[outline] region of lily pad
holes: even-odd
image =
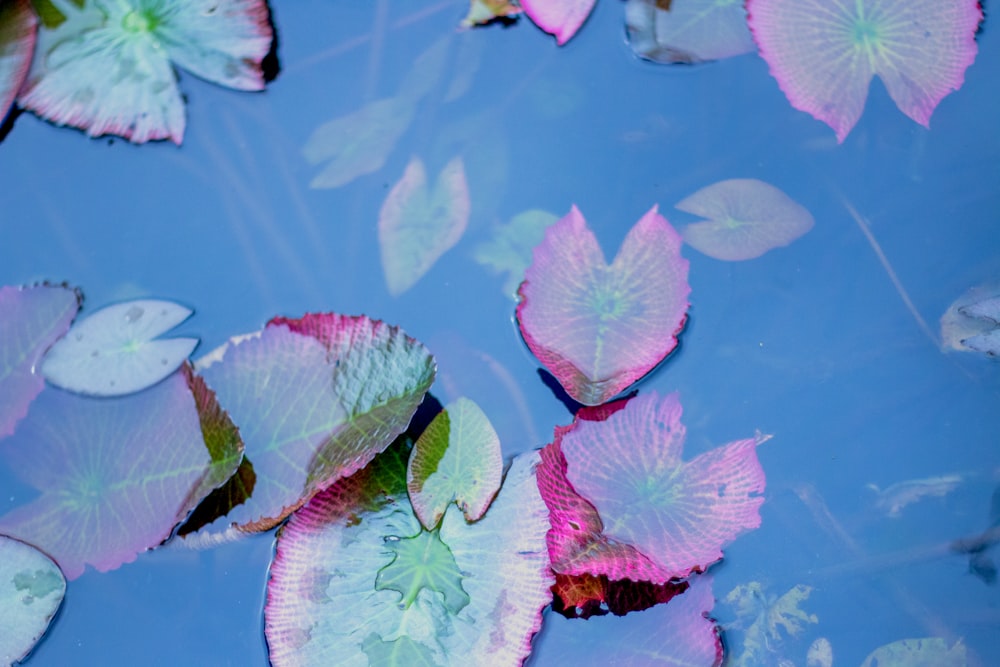
[[[628,0],[625,7],[627,34],[630,46],[639,57],[659,63],[695,63],[726,58],[752,52],[756,48],[746,20],[743,0]]]
[[[147,391],[112,400],[83,397],[53,389],[46,390],[37,398],[25,420],[0,452],[0,457],[15,475],[40,492],[37,497],[0,517],[0,531],[34,544],[53,556],[70,580],[80,576],[88,564],[105,572],[135,559],[138,553],[162,543],[200,499],[191,494],[211,490],[205,480],[222,480],[233,473],[239,461],[238,439],[230,438],[228,451],[208,450],[196,402],[207,403],[196,395],[206,390],[189,373],[179,372]],[[228,420],[218,423],[214,428],[233,428]]]
[[[291,664],[472,665],[517,665],[529,655],[531,638],[540,627],[542,609],[549,603],[552,580],[544,543],[547,519],[533,476],[537,452],[515,457],[499,494],[482,520],[470,525],[453,507],[445,514],[439,533],[423,532],[406,498],[406,443],[400,442],[375,459],[371,465],[323,492],[295,514],[281,531],[268,585],[265,625],[271,663],[278,667]]]
[[[44,389],[44,379],[33,372],[47,348],[67,331],[80,306],[81,296],[79,292],[65,287],[43,285],[25,288],[0,287],[0,438],[12,435],[16,425],[27,413],[30,403]]]
[[[559,220],[558,215],[539,209],[531,209],[515,215],[508,223],[496,227],[490,240],[479,245],[474,252],[474,258],[477,263],[490,269],[495,273],[507,273],[503,288],[504,292],[516,299],[518,288],[526,270],[531,263],[533,249],[544,240],[545,230]]]
[[[201,0],[177,0],[155,3],[142,0],[87,0],[47,0],[52,10],[64,20],[41,25],[31,68],[17,102],[56,124],[77,126],[93,137],[112,133],[137,143],[168,138],[178,144],[182,142],[185,124],[183,103],[171,62],[210,82],[241,90],[261,90],[265,86],[261,65],[270,48],[273,37],[266,0],[221,0],[207,12]]]
[[[32,7],[30,0],[8,0],[0,5],[0,123],[4,120],[27,74],[36,39],[38,21]]]
[[[508,0],[470,0],[469,10],[461,25],[467,27],[486,24],[499,19],[510,20],[522,12],[521,8],[515,3]]]
[[[942,638],[930,637],[914,639],[904,639],[879,647],[866,658],[861,667],[912,667],[916,666],[939,667],[966,667],[967,663],[966,647],[960,639],[951,646]]]
[[[187,359],[198,343],[198,338],[182,338],[156,339],[162,334],[174,328],[188,318],[194,311],[172,302],[155,300],[137,300],[112,305],[101,309],[75,324],[70,331],[53,345],[43,359],[40,369],[43,376],[54,385],[77,393],[99,396],[118,396],[136,392],[158,383],[175,371]]]
[[[353,317],[334,314],[310,314],[300,319],[275,318],[257,335],[233,340],[199,365],[204,378],[239,427],[253,473],[253,488],[232,495],[240,504],[216,509],[229,513],[199,531],[204,538],[224,532],[231,525],[242,531],[266,530],[279,523],[318,492],[363,467],[405,429],[434,378],[434,362],[426,348],[399,329],[363,316]],[[245,477],[235,482],[245,487]]]
[[[748,21],[762,56],[792,105],[829,125],[842,143],[861,115],[872,77],[878,74],[900,111],[927,128],[932,113],[942,98],[963,85],[965,69],[973,62],[977,52],[975,34],[983,13],[977,0],[958,0],[950,2],[891,0],[747,0]]]
[[[57,565],[47,556],[36,548],[11,537],[0,535],[0,626],[4,629],[0,636],[0,664],[9,665],[24,659],[44,633],[62,602],[67,584]]]
[[[407,484],[410,501],[423,526],[429,530],[437,526],[449,504],[455,502],[469,522],[477,521],[483,516],[500,487],[503,467],[500,440],[488,418],[476,403],[466,398],[459,398],[439,413],[415,443],[408,465]]]
[[[732,179],[718,182],[701,189],[678,203],[675,208],[708,219],[688,225],[682,231],[684,240],[702,253],[720,260],[735,261],[757,258],[772,249],[786,246],[813,228],[814,220],[809,211],[772,185],[755,179]]]
[[[455,157],[442,170],[432,191],[428,187],[424,164],[415,156],[409,163],[401,180],[394,185],[382,206],[379,218],[379,241],[383,268],[389,292],[396,296],[408,290],[425,274],[442,255],[459,241],[467,226],[470,210],[470,201],[462,158]]]
[[[992,357],[1000,356],[1000,283],[992,282],[973,287],[953,302],[940,319],[942,349],[947,351],[951,350],[980,352]]]
[[[611,266],[607,264],[598,242],[575,205],[567,216],[547,229],[543,242],[535,248],[533,258],[519,292],[522,300],[516,311],[520,330],[529,348],[575,400],[586,405],[602,404],[619,394],[659,364],[677,346],[677,335],[685,323],[690,289],[687,280],[689,262],[680,256],[681,238],[654,206],[629,232]]]
[[[680,460],[686,431],[680,422],[681,406],[675,393],[661,400],[655,392],[609,406],[604,414],[592,415],[583,410],[571,427],[556,430],[556,440],[543,451],[543,464],[538,473],[541,492],[550,510],[552,529],[547,539],[555,572],[573,575],[587,574],[661,583],[702,570],[723,557],[721,548],[740,533],[759,526],[765,478],[755,453],[759,437],[737,441],[707,452],[687,462]]]
[[[593,10],[596,0],[520,0],[520,4],[524,11],[537,26],[546,32],[554,35],[557,40],[557,44],[562,45],[574,36]]]

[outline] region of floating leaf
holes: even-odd
[[[650,371],[676,347],[676,337],[685,322],[690,288],[687,282],[688,261],[680,256],[681,238],[654,206],[629,232],[612,264],[608,266],[596,238],[575,205],[568,215],[547,230],[543,242],[535,248],[532,263],[521,286],[517,317],[521,333],[530,349],[575,400],[588,406],[607,402]]]
[[[36,39],[38,20],[32,8],[30,0],[7,0],[0,4],[0,123],[4,120],[27,74]]]
[[[747,26],[743,0],[628,0],[625,7],[627,34],[630,46],[639,57],[662,63],[695,63],[725,58],[752,52],[756,49],[752,36]]]
[[[748,21],[763,58],[793,106],[828,124],[842,143],[862,113],[872,77],[878,74],[899,110],[917,122],[928,127],[931,114],[942,98],[962,86],[965,70],[974,60],[977,50],[974,36],[982,16],[978,0],[933,1],[829,0],[747,0]]]
[[[33,372],[45,351],[68,329],[79,308],[81,295],[73,289],[55,286],[38,286],[20,289],[0,286],[0,438],[13,434],[16,423],[27,414],[29,404],[44,388],[44,379]]]
[[[526,270],[531,265],[532,251],[544,238],[545,230],[560,219],[557,215],[539,209],[530,209],[514,216],[509,222],[494,229],[492,240],[479,244],[474,253],[474,258],[478,263],[491,269],[496,273],[508,273],[503,288],[504,292],[517,298],[517,290]]]
[[[399,329],[368,318],[325,314],[310,314],[298,320],[274,318],[259,335],[232,341],[203,366],[202,375],[238,426],[246,449],[246,458],[252,465],[253,485],[248,494],[235,493],[233,497],[243,502],[229,509],[224,522],[246,532],[272,528],[319,491],[363,467],[405,429],[434,378],[434,363],[426,348]],[[222,528],[214,524],[205,528],[204,535],[216,534]]]
[[[815,221],[809,211],[770,184],[754,179],[732,179],[718,182],[701,189],[675,205],[677,209],[708,219],[684,227],[682,234],[686,242],[704,254],[722,260],[735,261],[756,258],[775,248],[788,245],[811,229]]]
[[[424,275],[443,254],[458,242],[466,228],[470,211],[470,201],[462,159],[457,157],[448,162],[439,175],[433,190],[429,192],[424,165],[419,158],[413,157],[409,163],[402,178],[392,188],[381,208],[378,228],[382,263],[389,292],[396,296],[408,290]]]
[[[56,124],[77,126],[93,137],[113,133],[137,143],[168,137],[180,145],[184,131],[184,107],[171,62],[206,80],[240,90],[262,90],[264,85],[261,63],[269,51],[273,36],[265,0],[221,0],[208,11],[200,0],[178,0],[164,4],[135,0],[90,0],[86,3],[73,0],[48,0],[65,19],[52,27],[47,22],[41,27],[30,71],[17,102]]]
[[[605,414],[592,415],[583,410],[570,428],[559,429],[538,473],[542,495],[550,509],[552,529],[548,537],[554,571],[568,575],[588,574],[660,583],[704,569],[722,557],[721,548],[740,533],[758,526],[765,477],[756,456],[757,438],[737,441],[710,451],[687,462],[680,460],[686,430],[680,422],[681,407],[675,393],[661,400],[655,392],[605,407]]]
[[[726,629],[744,629],[741,651],[733,656],[732,664],[736,667],[747,667],[779,661],[781,657],[779,650],[786,638],[799,635],[807,624],[814,624],[819,621],[816,615],[805,612],[801,608],[812,591],[811,587],[800,585],[795,586],[779,597],[767,594],[759,582],[754,581],[735,587],[725,598],[725,602],[734,609],[737,620]]]
[[[470,0],[470,6],[469,11],[461,25],[467,27],[486,24],[498,19],[510,19],[521,13],[521,8],[515,3],[508,0]]]
[[[408,465],[407,484],[410,501],[423,526],[429,530],[437,526],[449,504],[454,501],[462,511],[467,521],[472,522],[481,518],[500,487],[503,467],[500,440],[488,419],[476,403],[466,398],[458,398],[437,415],[415,443]]]
[[[517,665],[529,655],[531,637],[540,627],[542,609],[549,603],[552,580],[544,544],[547,519],[533,475],[537,452],[515,457],[499,494],[482,520],[470,525],[453,508],[445,514],[439,533],[423,532],[406,499],[406,449],[397,444],[355,475],[331,486],[294,515],[280,532],[269,583],[264,625],[272,664],[278,667],[291,664],[470,665]]]
[[[980,352],[992,357],[1000,356],[1000,283],[993,282],[973,287],[951,304],[940,320],[942,346],[943,350],[973,351]]]
[[[46,555],[30,545],[10,537],[0,535],[0,627],[4,628],[0,636],[0,664],[9,665],[24,659],[44,633],[62,602],[66,587],[66,581],[56,564]]]
[[[959,638],[950,648],[945,640],[937,637],[915,639],[904,639],[883,646],[875,650],[866,658],[861,667],[966,667],[967,663],[966,647]]]
[[[535,24],[546,32],[554,35],[557,40],[557,44],[562,45],[572,38],[589,16],[597,0],[520,0],[520,4],[524,11]]]
[[[137,300],[112,305],[101,309],[75,324],[70,331],[53,345],[43,359],[40,370],[43,376],[54,385],[78,393],[99,396],[118,396],[136,392],[158,383],[177,369],[189,356],[198,343],[198,338],[156,339],[162,334],[174,328],[188,318],[193,311],[175,303],[155,300]]]
[[[223,479],[235,471],[239,451],[212,452],[206,447],[200,419],[188,373],[176,373],[149,390],[113,400],[82,397],[50,388],[37,398],[28,415],[0,453],[12,472],[40,493],[38,497],[0,517],[0,531],[39,546],[54,557],[70,580],[80,576],[87,564],[106,572],[134,559],[138,553],[162,543],[201,498],[192,498],[193,489],[206,490],[205,478]],[[232,466],[220,472],[219,464]]]

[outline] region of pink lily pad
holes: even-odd
[[[442,170],[432,190],[428,187],[425,169],[422,161],[414,156],[409,163],[402,178],[393,186],[381,208],[378,229],[382,263],[389,292],[395,296],[407,291],[424,275],[443,254],[457,243],[466,229],[470,212],[470,200],[462,158],[455,157]]]
[[[41,285],[27,288],[0,287],[0,438],[11,435],[16,425],[27,413],[30,403],[44,389],[44,379],[33,372],[46,350],[67,331],[80,306],[82,297],[79,292],[66,287]]]
[[[965,69],[974,61],[977,51],[975,35],[982,13],[978,0],[933,1],[921,0],[747,0],[748,21],[763,58],[793,106],[830,125],[841,143],[859,119],[864,107],[871,79],[878,74],[900,111],[927,128],[931,114],[942,98],[963,85]]]
[[[0,122],[5,118],[27,74],[36,40],[38,21],[31,4],[30,0],[11,0],[0,4]]]
[[[629,232],[611,266],[607,264],[599,244],[575,205],[568,215],[546,230],[544,241],[535,248],[532,263],[519,290],[521,301],[516,311],[520,330],[529,348],[575,400],[586,405],[599,405],[619,394],[659,364],[677,346],[677,335],[685,323],[690,289],[687,280],[689,262],[680,256],[681,238],[654,206]]]
[[[809,211],[774,186],[755,179],[731,179],[709,185],[689,196],[676,205],[677,209],[708,219],[690,224],[682,230],[684,241],[706,255],[722,260],[735,261],[757,258],[772,249],[788,245],[811,229],[815,221]]]
[[[661,399],[655,393],[613,403],[600,412],[581,410],[572,426],[557,429],[555,441],[542,451],[542,464],[537,472],[540,490],[549,508],[552,529],[547,537],[554,571],[571,575],[587,574],[661,583],[703,570],[722,557],[721,548],[740,533],[760,525],[759,509],[766,480],[755,453],[762,437],[737,441],[702,454],[689,462],[680,460],[686,430],[680,422],[681,407],[675,393]]]
[[[521,0],[520,4],[523,10],[535,24],[543,30],[555,36],[559,45],[563,45],[573,37],[592,12],[596,0]]]
[[[199,411],[198,407],[212,402],[203,384],[188,371],[176,373],[147,391],[111,400],[83,397],[54,389],[45,390],[34,403],[27,417],[0,453],[0,457],[16,475],[40,493],[37,497],[0,517],[0,531],[41,547],[57,561],[69,580],[80,576],[88,563],[100,571],[108,571],[135,559],[138,553],[162,543],[215,483],[230,477],[240,460],[239,439],[231,437],[222,449],[211,449],[206,445],[203,419],[209,431],[220,429],[235,430],[221,411]]]
[[[49,7],[61,21],[48,21],[41,26],[31,68],[17,102],[57,125],[71,125],[85,130],[92,137],[108,134],[120,135],[136,143],[168,138],[180,145],[185,127],[184,107],[172,63],[208,81],[240,90],[262,90],[264,85],[261,62],[269,51],[273,36],[266,0],[221,0],[208,9],[201,0],[177,0],[159,3],[97,0],[48,0]]]
[[[736,56],[755,51],[755,44],[748,28],[742,0],[673,0],[665,3],[660,0],[628,0],[625,5],[627,33],[630,46],[639,57],[660,63],[696,63]]]
[[[209,539],[234,527],[239,531],[260,531],[273,527],[323,489],[363,467],[405,429],[434,378],[434,362],[425,347],[398,328],[368,318],[326,314],[310,314],[300,319],[275,318],[258,334],[233,340],[199,365],[201,372],[239,428],[252,472],[244,465],[243,475],[232,482],[242,488],[225,490],[223,499],[214,498],[216,517],[199,514],[199,522],[214,521],[187,539]],[[216,501],[233,498],[233,507]]]

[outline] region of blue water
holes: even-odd
[[[761,528],[738,538],[712,572],[717,599],[744,582],[759,581],[774,596],[802,583],[815,588],[804,609],[819,620],[774,648],[794,664],[804,666],[806,647],[819,636],[832,642],[837,667],[857,665],[876,647],[904,638],[938,636],[967,645],[970,665],[1000,665],[1000,589],[969,573],[968,558],[948,554],[942,545],[986,528],[991,492],[1000,481],[1000,364],[980,356],[943,353],[919,325],[844,202],[862,214],[917,311],[933,333],[946,306],[973,285],[1000,278],[1000,37],[988,19],[963,88],[942,101],[927,131],[902,115],[876,80],[861,120],[841,146],[829,128],[791,107],[756,54],[698,67],[664,67],[637,61],[625,43],[621,3],[603,0],[577,38],[561,49],[527,22],[454,35],[453,51],[479,49],[482,60],[469,95],[447,105],[432,94],[382,169],[337,190],[309,190],[316,171],[299,151],[317,125],[396,91],[413,59],[440,35],[453,33],[465,10],[462,1],[341,3],[300,0],[275,4],[282,72],[263,94],[238,94],[180,75],[189,106],[184,148],[99,140],[22,115],[0,147],[4,193],[0,285],[65,280],[84,289],[88,309],[137,295],[174,299],[197,309],[182,331],[200,336],[203,352],[278,315],[320,311],[363,313],[400,325],[439,355],[440,376],[432,392],[444,402],[462,394],[473,397],[492,418],[508,455],[543,445],[571,416],[541,380],[512,323],[514,303],[471,255],[495,225],[530,207],[562,213],[578,205],[610,257],[628,229],[654,203],[673,222],[688,222],[672,205],[703,186],[726,178],[758,178],[779,187],[814,213],[816,228],[790,246],[741,264],[716,261],[689,249],[692,308],[679,350],[642,388],[680,392],[688,428],[687,457],[760,430],[775,437],[758,450],[768,481]],[[63,608],[29,665],[144,664],[249,665],[267,663],[261,614],[272,533],[205,551],[160,549],[105,575],[90,571],[70,584]],[[394,299],[384,287],[375,224],[384,196],[414,154],[422,157],[433,175],[457,152],[466,160],[473,211],[466,235],[413,289]],[[531,665],[588,664],[579,633],[613,644],[624,639],[629,618],[570,621],[549,613]],[[964,482],[948,496],[914,502],[893,519],[880,512],[868,486],[946,475],[960,474]],[[734,628],[725,639],[737,654],[743,634]],[[733,609],[720,603],[715,615],[732,623]]]

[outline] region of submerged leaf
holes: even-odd
[[[268,587],[265,629],[272,664],[368,664],[376,655],[386,665],[519,665],[530,653],[530,639],[541,625],[541,611],[549,602],[552,581],[543,540],[548,521],[533,476],[537,452],[515,457],[500,493],[483,519],[470,525],[453,509],[445,514],[439,535],[423,532],[406,499],[405,449],[397,444],[375,459],[371,465],[316,496],[281,529]],[[399,561],[401,548],[417,564],[418,577],[389,577],[394,585],[386,587],[387,575]],[[405,590],[401,605],[399,589]]]
[[[920,124],[928,127],[931,114],[942,98],[962,86],[965,70],[976,57],[975,33],[982,16],[978,0],[889,0],[747,0],[748,22],[762,56],[792,105],[829,125],[842,143],[862,113],[872,77],[878,74],[899,110]]]
[[[0,530],[39,546],[54,557],[70,580],[80,576],[87,564],[106,572],[134,559],[138,553],[164,542],[200,498],[192,498],[193,489],[207,490],[205,478],[222,479],[234,472],[239,455],[231,451],[208,451],[200,417],[187,373],[177,373],[146,391],[112,400],[83,397],[52,389],[42,392],[16,433],[0,451],[0,458],[28,485],[38,490],[40,496],[0,517]],[[219,462],[230,467],[220,472]]]
[[[79,293],[70,288],[44,285],[26,288],[0,287],[0,438],[12,434],[18,421],[26,415],[30,403],[44,388],[44,379],[33,372],[47,348],[67,331],[78,310],[81,298]]]
[[[0,627],[4,628],[0,635],[0,664],[10,665],[25,658],[44,633],[62,602],[66,587],[66,582],[60,570],[48,556],[30,545],[10,537],[0,535]]]
[[[596,0],[520,0],[520,4],[524,11],[535,24],[546,32],[555,35],[558,45],[563,45],[574,36],[593,10]]]
[[[508,223],[495,227],[491,240],[480,244],[475,250],[474,257],[475,261],[497,273],[506,273],[507,277],[503,287],[504,292],[516,299],[518,288],[526,270],[531,263],[533,249],[544,239],[546,229],[558,221],[560,217],[547,211],[536,209],[531,209],[515,215]]]
[[[599,405],[619,394],[661,362],[677,345],[676,337],[685,322],[690,288],[687,281],[688,261],[680,256],[681,238],[654,206],[629,232],[611,266],[607,264],[598,242],[575,205],[567,216],[546,230],[544,241],[535,248],[532,263],[521,286],[517,317],[520,330],[529,348],[575,400],[586,405]]]
[[[869,484],[868,488],[876,493],[875,508],[889,517],[900,517],[903,507],[927,497],[943,497],[955,489],[963,480],[962,475],[953,474],[927,478],[907,480],[895,483],[883,490],[874,484]]]
[[[218,357],[203,366],[202,375],[239,428],[254,475],[248,498],[237,494],[235,498],[246,501],[230,509],[224,520],[206,527],[201,533],[211,535],[230,525],[246,531],[265,530],[277,524],[316,493],[361,468],[405,429],[434,378],[434,362],[425,347],[399,329],[363,316],[353,317],[330,314],[311,314],[297,320],[275,317],[259,335],[229,342]]]
[[[743,0],[672,0],[666,3],[661,0],[628,0],[625,8],[628,41],[634,52],[642,58],[663,63],[694,63],[725,58],[752,52],[756,47],[747,25]]]
[[[7,0],[0,4],[0,123],[4,120],[27,74],[36,40],[38,20],[32,8],[30,0]]]
[[[408,290],[425,274],[442,255],[459,241],[467,226],[470,210],[470,201],[462,158],[455,157],[442,169],[432,191],[428,187],[423,161],[414,156],[407,167],[403,176],[387,195],[380,212],[378,229],[382,263],[389,292],[396,297]]]
[[[950,647],[944,638],[930,637],[915,639],[904,639],[880,647],[867,656],[861,667],[966,667],[967,663],[966,648],[960,639]]]
[[[946,351],[951,350],[980,352],[992,357],[1000,357],[1000,283],[990,282],[972,288],[952,303],[940,319],[942,349]]]
[[[77,126],[93,137],[113,133],[137,143],[168,138],[180,145],[184,131],[184,108],[171,62],[207,80],[239,90],[261,90],[264,86],[261,63],[271,47],[272,32],[265,0],[223,0],[206,11],[201,0],[177,0],[171,3],[153,3],[142,0],[89,0],[85,3],[68,0],[48,0],[65,19],[52,27],[41,26],[30,72],[17,102],[56,124]]]
[[[415,444],[408,463],[407,484],[410,501],[423,526],[429,530],[437,526],[449,504],[455,502],[462,511],[467,521],[474,522],[482,517],[500,487],[503,467],[500,440],[488,418],[474,402],[465,398],[458,398],[439,413],[421,435]]]
[[[118,396],[136,392],[158,383],[177,369],[187,359],[198,343],[196,338],[179,338],[157,339],[160,335],[174,328],[187,319],[194,311],[173,302],[153,300],[138,300],[111,305],[99,310],[74,325],[69,332],[53,345],[43,359],[40,370],[47,380],[58,387],[78,393],[99,396]]]
[[[732,261],[751,259],[762,255],[772,249],[788,245],[811,229],[815,221],[809,211],[770,184],[754,179],[732,179],[718,182],[701,189],[674,206],[679,210],[708,218],[684,227],[682,234],[686,242],[701,252],[717,259]]]
[[[818,623],[818,616],[805,612],[801,607],[811,594],[811,587],[800,585],[795,586],[779,597],[767,594],[759,582],[753,581],[739,586],[728,593],[724,601],[735,610],[736,620],[729,629],[743,629],[743,635],[740,653],[734,653],[732,663],[736,667],[751,667],[772,662],[782,645],[785,639],[801,634],[807,624]]]

